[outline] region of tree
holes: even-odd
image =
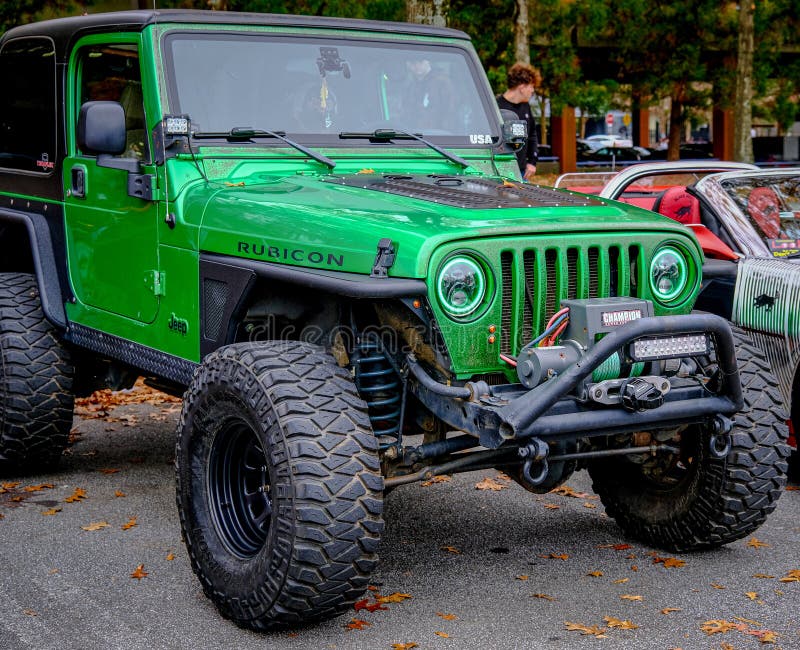
[[[440,26],[447,25],[445,0],[406,0],[406,20],[410,22]]]
[[[530,64],[529,23],[528,0],[516,0],[516,17],[514,25],[514,42],[515,62]]]
[[[738,40],[735,94],[734,125],[734,158],[739,161],[746,162],[753,162],[753,150],[751,133],[752,117],[754,39],[754,17],[755,7],[750,0],[743,0],[739,7]]]
[[[82,8],[80,4],[71,0],[23,0],[16,2],[0,2],[0,33],[15,26],[43,19],[78,13]]]

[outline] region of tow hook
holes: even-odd
[[[732,428],[732,421],[728,418],[722,415],[717,415],[711,426],[711,435],[709,441],[709,450],[710,454],[713,458],[720,459],[726,458],[732,446],[731,439],[729,434]]]
[[[549,448],[545,442],[537,438],[532,438],[528,444],[519,448],[518,453],[519,457],[526,459],[523,465],[523,476],[526,482],[532,486],[537,486],[544,482],[549,472],[549,467],[547,459]],[[535,462],[537,473],[534,477],[531,471]]]

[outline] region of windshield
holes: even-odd
[[[447,145],[485,144],[496,131],[492,96],[480,90],[482,81],[467,51],[459,47],[322,38],[243,34],[170,34],[164,45],[168,71],[170,112],[190,115],[193,132],[226,132],[237,126],[280,131],[303,141],[337,141],[339,132],[372,130],[389,127],[422,134]]]
[[[776,256],[782,256],[800,250],[800,173],[788,175],[783,174],[774,176],[756,175],[725,179],[720,182],[721,186],[760,236],[764,239],[772,254]]]

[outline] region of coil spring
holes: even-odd
[[[355,372],[355,383],[360,396],[365,400],[374,434],[378,439],[382,449],[400,443],[403,411],[403,387],[397,371],[387,358],[380,343],[372,340],[361,340],[351,358]]]

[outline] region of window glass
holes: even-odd
[[[55,166],[56,154],[56,70],[54,46],[50,39],[38,38],[12,40],[5,44],[0,55],[0,86],[3,90],[0,105],[0,167],[30,172],[49,173]]]
[[[147,143],[141,79],[138,51],[135,45],[116,44],[90,47],[81,51],[80,71],[79,101],[81,105],[88,101],[115,101],[120,103],[125,111],[127,138],[126,150],[122,156],[132,158],[146,159]]]
[[[775,256],[786,250],[797,251],[800,246],[800,176],[790,175],[765,176],[764,175],[724,180],[721,184],[756,230],[766,241]]]
[[[465,50],[457,47],[432,47],[414,43],[363,42],[317,37],[290,38],[270,36],[207,34],[173,34],[166,42],[171,112],[190,115],[195,132],[227,132],[236,127],[281,131],[308,139],[337,141],[341,131],[362,132],[383,128],[413,131],[447,144],[484,144],[493,130],[489,111],[497,111],[480,92],[479,77]]]

